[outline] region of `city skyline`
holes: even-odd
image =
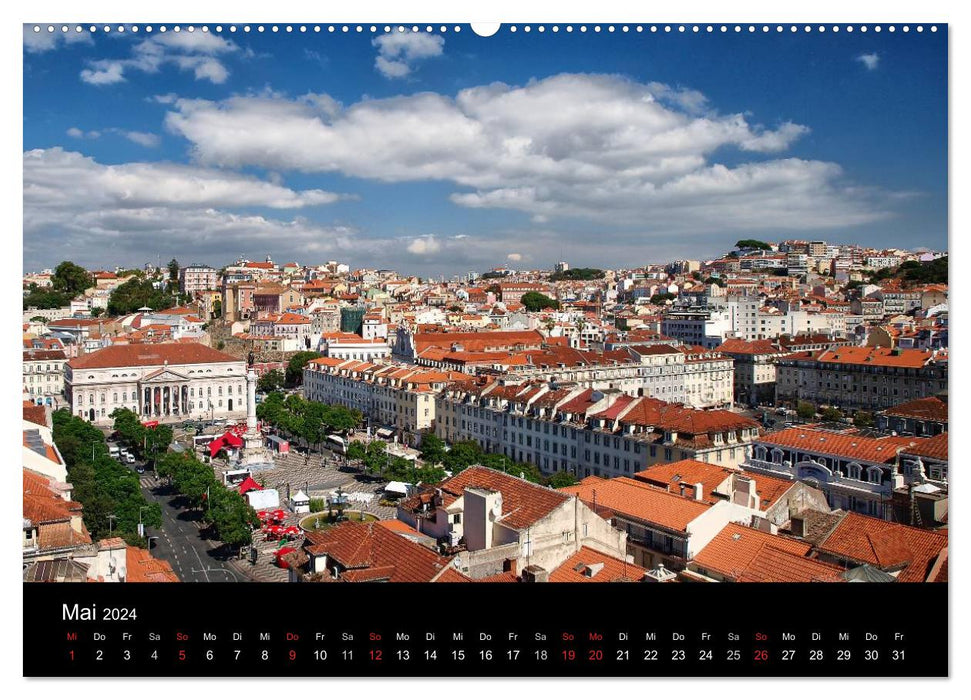
[[[576,266],[613,267],[718,256],[739,238],[851,240],[863,246],[946,249],[946,34],[776,36],[511,33],[505,29],[489,40],[464,32],[287,35],[229,32],[35,34],[25,27],[24,265],[28,270],[52,267],[65,258],[90,266],[139,266],[157,256],[188,261],[230,261],[239,256],[308,262],[341,259],[360,267],[403,269],[430,278],[507,266],[519,269],[545,268],[562,259]]]

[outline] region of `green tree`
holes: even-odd
[[[33,308],[46,309],[61,308],[68,305],[73,297],[64,293],[53,291],[49,289],[39,287],[32,282],[27,288],[27,292],[23,298],[23,309]]]
[[[561,272],[554,272],[550,277],[551,281],[569,280],[574,281],[588,281],[603,278],[605,274],[602,269],[592,268],[572,268]]]
[[[347,459],[351,461],[363,461],[367,454],[365,443],[359,440],[354,440],[347,446],[346,455]]]
[[[739,249],[746,249],[771,250],[771,246],[765,242],[753,239],[744,239],[736,242],[735,247]]]
[[[443,463],[446,453],[445,448],[445,443],[431,431],[428,431],[423,434],[420,446],[420,455],[422,460],[427,463],[434,464],[439,464]]]
[[[841,422],[844,417],[842,412],[838,409],[834,407],[827,406],[820,411],[821,416],[824,421],[831,422]]]
[[[578,482],[574,475],[566,471],[561,470],[554,473],[547,478],[547,485],[554,489],[562,488],[574,485]]]
[[[213,318],[222,318],[222,301],[218,299],[213,302],[212,315]]]
[[[559,309],[560,305],[558,301],[538,292],[528,292],[522,295],[520,301],[525,307],[527,311],[534,312],[540,311],[546,309]]]
[[[53,412],[53,438],[67,466],[68,478],[73,486],[72,498],[81,503],[84,523],[95,540],[111,535],[121,537],[131,545],[145,546],[138,532],[139,521],[150,527],[161,527],[161,511],[158,504],[147,502],[141,491],[137,474],[109,456],[103,434],[84,420],[63,409]]]
[[[853,417],[853,425],[859,428],[872,428],[874,425],[874,419],[873,414],[865,411],[856,411]]]
[[[483,455],[481,447],[477,442],[469,440],[456,442],[446,454],[443,459],[443,464],[447,470],[455,474],[476,463],[480,462]]]
[[[180,267],[177,259],[173,258],[167,265],[169,275],[169,279],[170,283],[178,283]]]
[[[163,309],[171,306],[176,302],[175,297],[165,291],[156,289],[151,280],[134,277],[120,285],[111,293],[108,303],[108,313],[112,315],[123,315],[132,313],[143,306],[156,310]]]
[[[218,539],[232,547],[238,547],[251,544],[253,529],[259,526],[259,519],[255,511],[248,503],[243,496],[236,491],[217,483],[210,487],[209,497],[206,506],[206,520],[214,525]]]
[[[713,276],[708,278],[703,282],[706,284],[714,284],[723,288],[726,286],[726,282],[722,278]]]
[[[63,261],[56,267],[51,279],[53,290],[66,295],[70,298],[75,297],[94,285],[93,276],[85,269],[69,261]]]
[[[309,361],[322,356],[320,353],[312,351],[302,351],[294,354],[290,359],[286,369],[285,380],[287,385],[293,387],[301,385],[303,377],[303,370]]]
[[[285,376],[281,370],[277,369],[273,369],[263,374],[257,381],[257,387],[259,391],[267,393],[277,391],[284,386]]]
[[[653,294],[650,300],[650,304],[658,305],[668,301],[676,299],[676,295],[668,292]]]
[[[812,403],[805,401],[799,401],[796,408],[797,416],[804,421],[809,421],[815,418],[816,408]]]

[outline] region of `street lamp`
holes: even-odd
[[[117,516],[112,514],[108,514],[107,518],[109,522],[109,537],[111,536],[113,523]]]
[[[160,536],[148,536],[147,538],[146,536],[147,544],[147,549],[150,551],[152,547],[152,540],[158,540]]]

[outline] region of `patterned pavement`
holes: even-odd
[[[359,510],[375,515],[380,519],[394,519],[396,514],[395,508],[379,505],[385,481],[370,479],[351,469],[343,471],[329,455],[311,454],[308,460],[306,453],[293,453],[275,456],[273,469],[258,472],[253,475],[254,479],[268,488],[275,488],[280,492],[281,506],[287,513],[283,525],[296,525],[303,516],[290,512],[285,504],[288,484],[292,495],[302,488],[312,498],[325,498],[340,486],[353,502],[348,509]],[[288,580],[288,571],[276,567],[274,553],[281,546],[278,541],[267,541],[262,532],[255,532],[254,543],[259,553],[256,564],[251,564],[246,558],[229,562],[234,568],[245,576],[257,581],[284,582]],[[233,467],[224,460],[215,459],[212,463],[215,473],[219,476]],[[362,497],[371,496],[370,502],[354,501],[356,495]],[[303,539],[298,537],[293,546],[299,547]]]

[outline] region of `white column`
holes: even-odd
[[[255,433],[257,425],[256,406],[256,394],[257,376],[253,367],[250,367],[246,375],[247,389],[247,433]]]

